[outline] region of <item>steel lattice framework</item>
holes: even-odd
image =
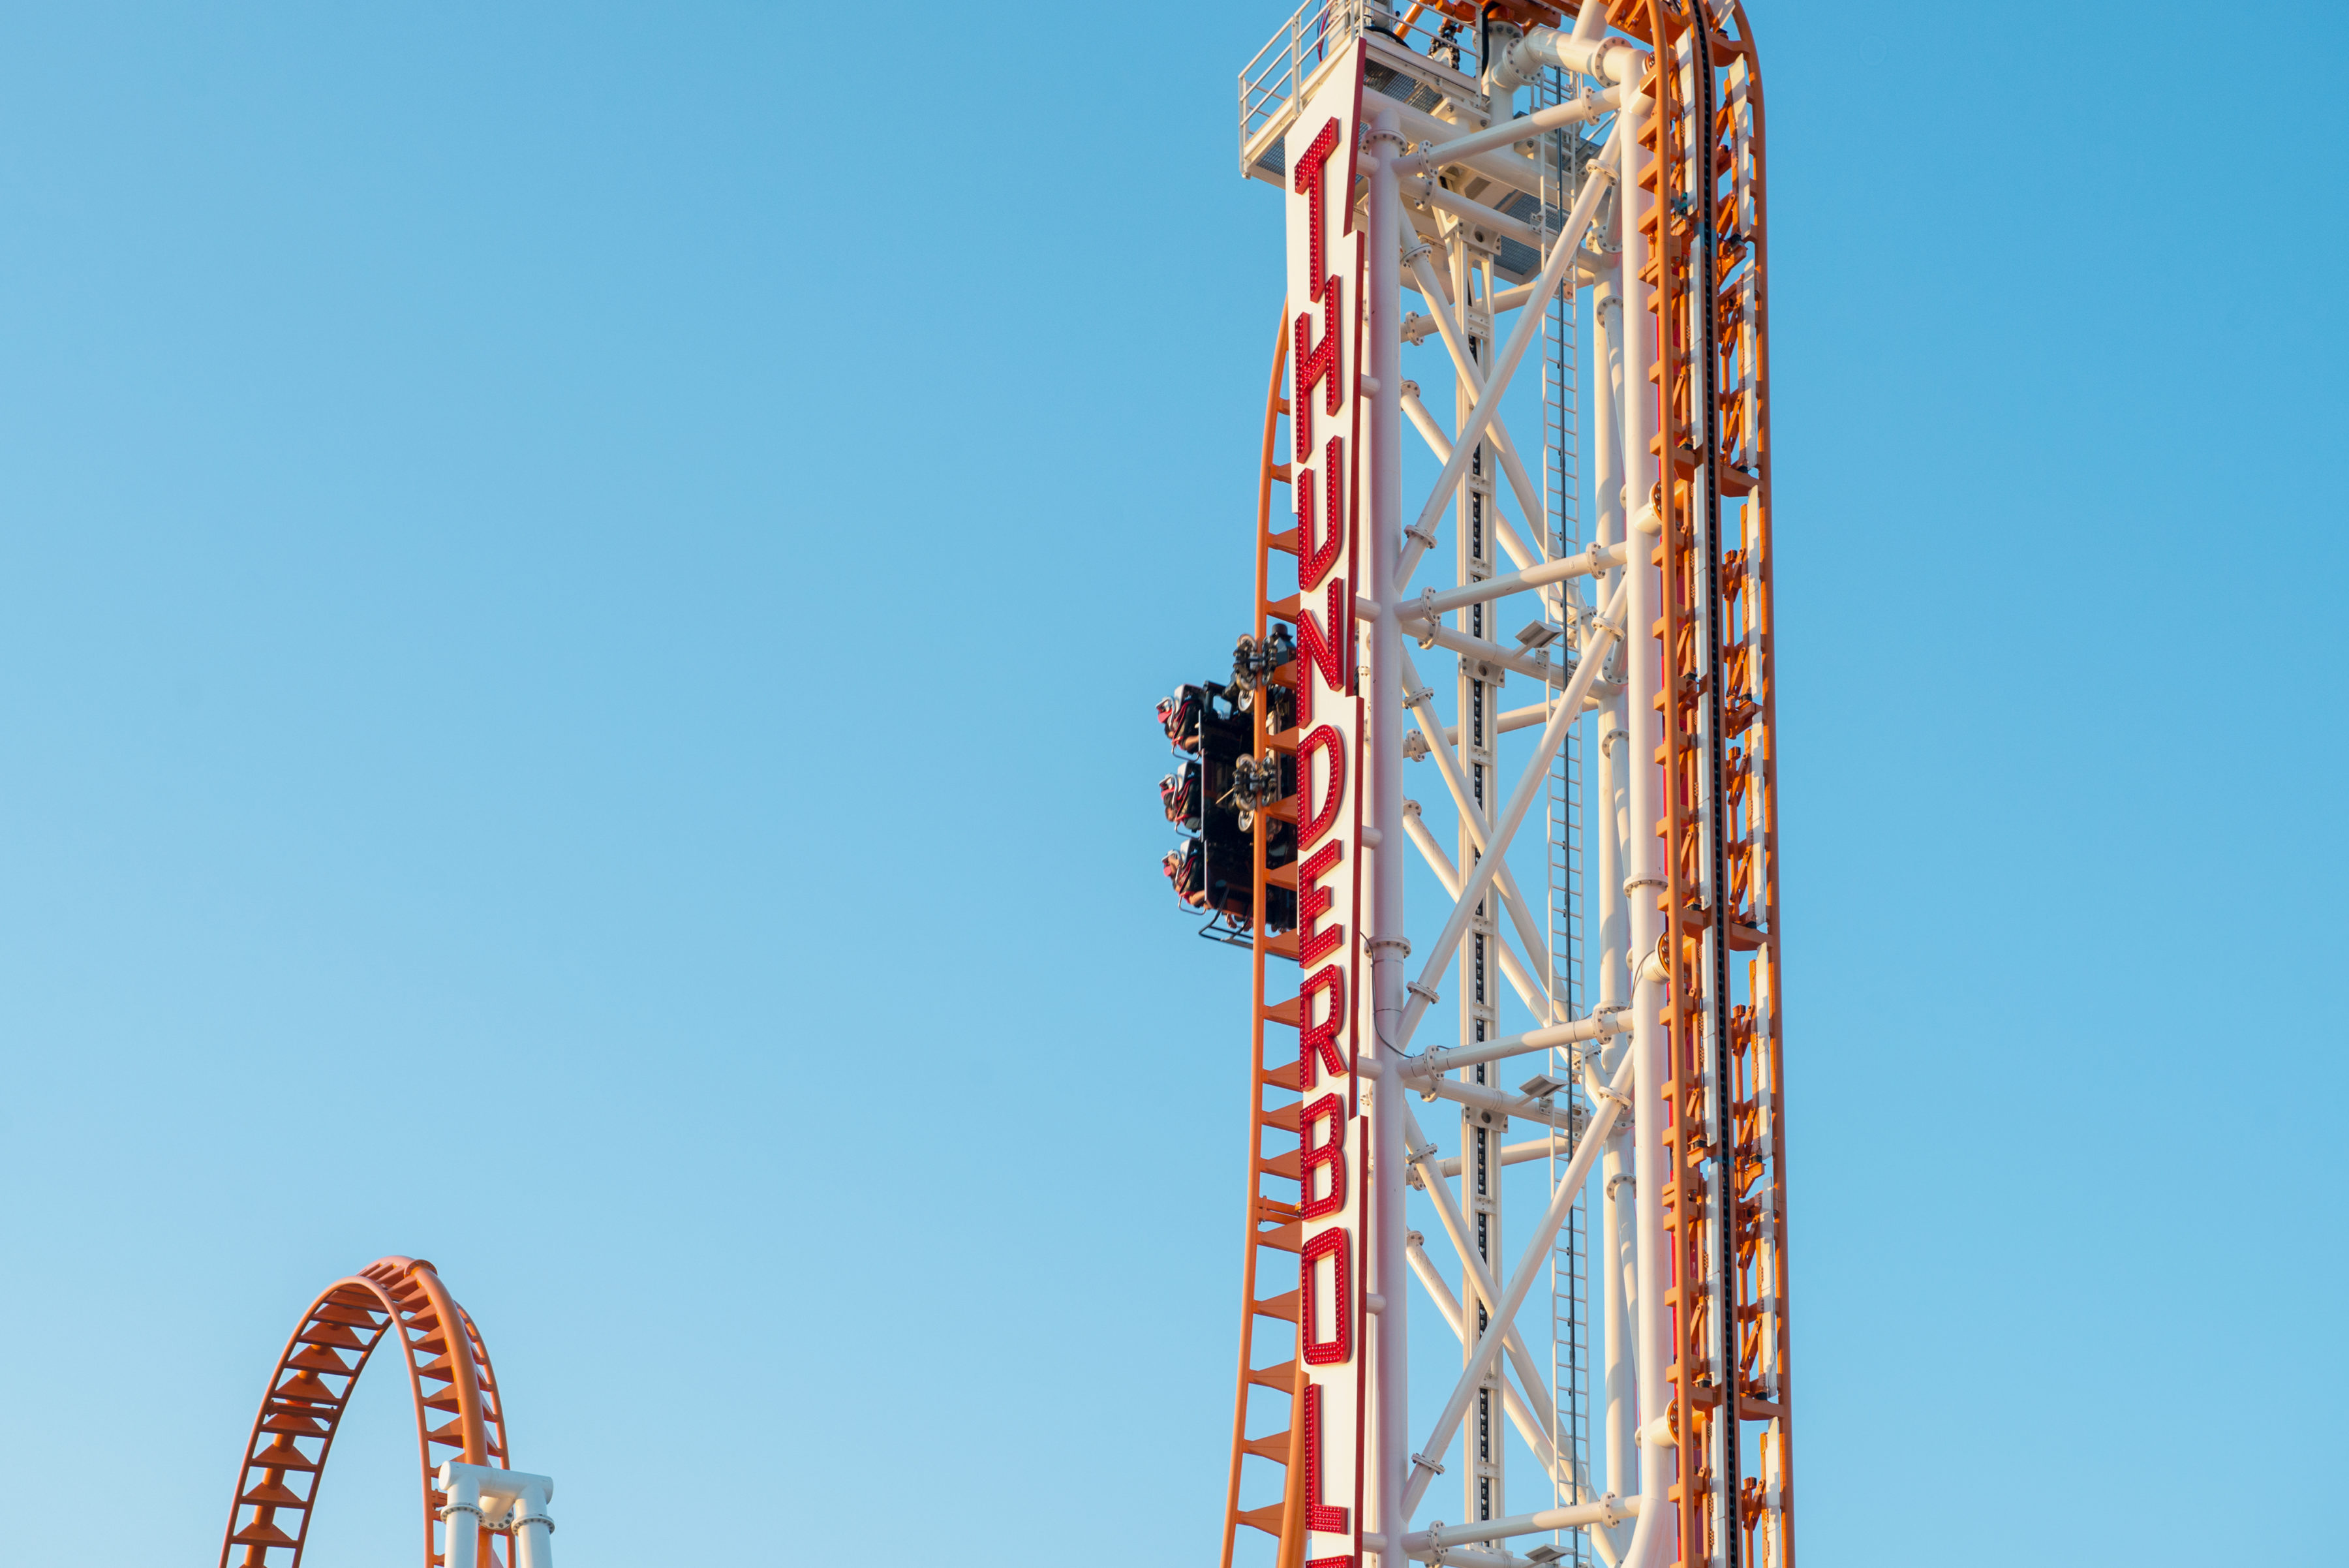
[[[521,1539],[520,1568],[552,1568],[543,1505],[553,1488],[545,1478],[510,1472],[503,1403],[481,1332],[428,1262],[392,1255],[330,1285],[305,1312],[274,1369],[242,1461],[221,1556],[221,1568],[299,1568],[325,1469],[349,1398],[374,1353],[388,1340],[402,1353],[416,1415],[423,1508],[425,1568],[504,1567],[504,1542]],[[513,1524],[490,1524],[480,1508],[484,1475],[492,1493],[510,1478],[513,1501],[530,1492]],[[436,1549],[436,1534],[455,1534],[454,1551]],[[481,1529],[461,1530],[468,1518]]]
[[[1312,0],[1240,75],[1241,171],[1285,192],[1290,273],[1265,407],[1256,541],[1257,618],[1231,688],[1254,744],[1232,790],[1254,846],[1246,893],[1203,880],[1192,900],[1251,943],[1254,981],[1241,1356],[1221,1563],[1270,1546],[1281,1567],[1358,1563],[1793,1565],[1777,860],[1763,100],[1754,38],[1735,0],[1387,5],[1381,0]],[[1409,1374],[1444,1343],[1460,1363],[1421,1404]],[[1450,1470],[1463,1523],[1423,1517]],[[1436,1015],[1457,1023],[1450,1042],[1416,1038]]]

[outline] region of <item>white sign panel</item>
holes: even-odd
[[[1358,526],[1364,250],[1353,216],[1364,52],[1359,39],[1333,56],[1301,89],[1301,112],[1286,137],[1292,468],[1298,544],[1298,901],[1302,1241],[1299,1331],[1307,1382],[1293,1462],[1302,1464],[1309,1568],[1353,1568],[1364,1523],[1366,1176],[1367,1126],[1353,1069],[1369,1012],[1361,917],[1364,909],[1361,840],[1364,722],[1355,669],[1354,598],[1361,587]]]

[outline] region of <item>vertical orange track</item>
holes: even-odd
[[[1675,1177],[1664,1195],[1670,1253],[1670,1351],[1680,1563],[1793,1568],[1792,1481],[1782,1060],[1767,358],[1766,234],[1759,64],[1741,7],[1719,29],[1662,0],[1638,0],[1616,24],[1655,46],[1654,111],[1642,132],[1656,338],[1663,363],[1654,455],[1665,478],[1651,499],[1663,525],[1654,559],[1664,574],[1664,617],[1648,632],[1664,642],[1664,742],[1654,760],[1666,769],[1668,886],[1662,902],[1671,945],[1667,1147]],[[1729,1322],[1707,1283],[1717,1272],[1727,1283]],[[1706,833],[1709,809],[1722,820],[1719,854]],[[1733,1519],[1723,1519],[1716,1493],[1733,1490]],[[1706,1019],[1725,1019],[1727,1039],[1712,1040]],[[1741,961],[1746,995],[1733,991]]]
[[[1297,1471],[1288,1463],[1296,1410],[1297,1363],[1293,1344],[1285,1358],[1257,1366],[1252,1345],[1259,1318],[1297,1322],[1297,1290],[1266,1298],[1257,1296],[1258,1256],[1265,1249],[1295,1256],[1302,1242],[1297,1203],[1268,1189],[1268,1183],[1296,1183],[1299,1157],[1295,1148],[1268,1157],[1264,1146],[1268,1128],[1294,1135],[1299,1130],[1297,1062],[1276,1066],[1268,1062],[1266,1023],[1298,1024],[1298,999],[1268,1004],[1268,961],[1296,960],[1296,934],[1268,935],[1263,917],[1270,887],[1295,888],[1295,864],[1271,869],[1266,863],[1268,824],[1296,819],[1293,798],[1260,812],[1253,837],[1252,1034],[1249,1079],[1248,1173],[1244,1227],[1243,1294],[1238,1371],[1221,1564],[1231,1568],[1238,1529],[1244,1524],[1279,1538],[1281,1568],[1300,1562],[1303,1543]],[[1273,530],[1273,485],[1289,482],[1290,465],[1275,462],[1280,419],[1289,408],[1280,392],[1289,338],[1288,313],[1283,307],[1265,406],[1256,536],[1256,610],[1253,634],[1261,647],[1273,617],[1293,618],[1293,605],[1271,600],[1269,557],[1274,551],[1295,553],[1295,532]],[[1240,1502],[1243,1460],[1251,1455],[1285,1467],[1282,1501],[1244,1510]],[[1291,1424],[1251,1438],[1246,1432],[1250,1386],[1273,1388],[1291,1397]],[[1255,754],[1295,753],[1296,732],[1269,731],[1266,688],[1260,685],[1252,697]],[[1271,678],[1282,686],[1294,684],[1294,666],[1285,666]],[[1266,1104],[1268,1091],[1276,1091],[1276,1104]]]

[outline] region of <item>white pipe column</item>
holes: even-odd
[[[1620,1123],[1604,1156],[1601,1250],[1602,1317],[1605,1347],[1603,1446],[1609,1489],[1621,1495],[1630,1494],[1630,1457],[1633,1361],[1630,1344],[1625,1272],[1631,1255],[1628,1225],[1630,1130]],[[1620,692],[1599,711],[1597,810],[1599,933],[1599,1011],[1623,1005],[1627,940],[1626,899],[1621,883],[1623,703]],[[1595,562],[1624,537],[1620,401],[1623,392],[1620,345],[1621,306],[1619,283],[1611,275],[1599,283],[1593,304],[1594,481],[1596,505]],[[1595,596],[1603,603],[1616,585],[1611,574],[1594,578]],[[1609,1075],[1620,1057],[1611,1053],[1603,1062]]]
[[[514,1506],[511,1527],[515,1543],[516,1568],[553,1568],[551,1536],[554,1523],[545,1511],[551,1500],[551,1484],[542,1491],[535,1488],[526,1490]]]
[[[452,1464],[444,1466],[440,1473],[441,1487],[448,1500],[440,1515],[443,1522],[443,1563],[446,1568],[478,1568],[481,1532],[485,1521],[482,1512],[480,1481],[473,1466]]]
[[[1677,1525],[1664,1495],[1675,1468],[1656,1443],[1663,1438],[1670,1393],[1665,1376],[1664,1244],[1661,1201],[1667,1168],[1662,1138],[1665,1053],[1660,1021],[1662,981],[1642,974],[1665,927],[1658,898],[1665,885],[1656,824],[1664,809],[1663,777],[1654,756],[1662,731],[1655,703],[1662,686],[1661,648],[1652,628],[1662,608],[1661,573],[1651,558],[1660,530],[1651,501],[1659,468],[1651,446],[1658,423],[1657,399],[1647,372],[1658,360],[1658,343],[1642,273],[1648,259],[1641,212],[1649,198],[1639,183],[1641,123],[1654,104],[1642,93],[1628,101],[1615,127],[1615,151],[1623,160],[1616,187],[1621,227],[1622,449],[1631,545],[1626,564],[1624,741],[1619,744],[1630,818],[1623,852],[1628,954],[1633,975],[1633,1157],[1637,1313],[1635,1331],[1642,1511],[1625,1562],[1628,1568],[1671,1561]]]
[[[1372,625],[1369,804],[1377,840],[1371,847],[1371,970],[1373,1024],[1366,1068],[1371,1080],[1371,1278],[1365,1286],[1381,1306],[1369,1326],[1371,1385],[1368,1532],[1382,1538],[1376,1555],[1382,1568],[1406,1568],[1404,1498],[1411,1442],[1408,1426],[1406,1154],[1401,1028],[1404,1008],[1403,872],[1407,851],[1403,824],[1402,643],[1396,586],[1402,521],[1401,244],[1395,159],[1406,151],[1396,109],[1383,108],[1365,140],[1369,179],[1368,282],[1365,297],[1368,373],[1373,383],[1365,456],[1370,508],[1359,524],[1371,561],[1371,596],[1381,607]]]
[[[1599,1272],[1604,1279],[1602,1311],[1605,1336],[1604,1391],[1605,1404],[1603,1439],[1608,1489],[1619,1495],[1630,1495],[1630,1454],[1633,1363],[1629,1342],[1629,1315],[1624,1273],[1633,1256],[1628,1245],[1636,1220],[1628,1210],[1635,1188],[1626,1164],[1628,1136],[1620,1123],[1604,1155]]]

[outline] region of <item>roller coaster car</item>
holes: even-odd
[[[1256,824],[1254,784],[1258,770],[1250,753],[1254,723],[1236,690],[1200,683],[1182,686],[1157,705],[1157,717],[1172,745],[1187,758],[1160,785],[1162,805],[1169,820],[1193,837],[1164,858],[1163,867],[1179,898],[1195,909],[1221,917],[1236,930],[1254,921],[1252,830]],[[1268,820],[1268,865],[1284,866],[1295,858],[1293,826]],[[1267,915],[1271,930],[1285,930],[1294,926],[1294,894],[1288,888],[1268,889]],[[1282,769],[1281,781],[1288,784],[1292,772]]]

